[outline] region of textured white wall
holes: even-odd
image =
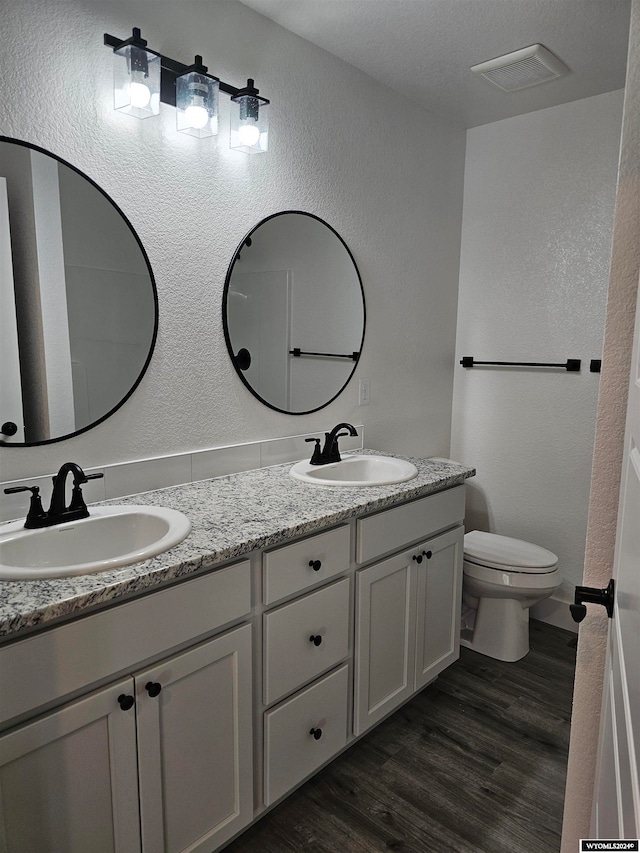
[[[9,0],[0,7],[2,106],[1,133],[42,145],[81,169],[106,190],[127,215],[143,240],[156,276],[160,306],[159,340],[147,375],[130,400],[112,418],[80,437],[46,447],[0,449],[1,479],[21,478],[52,470],[69,457],[89,466],[320,429],[343,420],[365,423],[369,446],[423,456],[448,454],[449,445],[465,136],[357,71],[235,2],[119,2]],[[269,410],[252,397],[238,379],[227,356],[221,324],[221,296],[228,262],[243,235],[264,216],[282,209],[303,209],[319,215],[341,233],[359,265],[367,300],[367,330],[361,363],[351,385],[329,408],[312,416],[292,417]],[[159,118],[139,121],[112,111],[112,53],[102,44],[103,32],[126,38],[137,25],[151,47],[187,63],[198,52],[214,74],[238,86],[251,75],[271,102],[271,151],[252,157],[229,151],[226,146],[175,133],[175,111],[163,105]],[[357,408],[357,378],[371,379],[371,406]],[[221,132],[226,133],[228,101],[224,95]]]
[[[478,476],[470,482],[467,525],[539,543],[559,556],[566,596],[582,580],[587,513],[599,375],[589,373],[589,360],[601,357],[622,112],[623,92],[614,92],[472,129],[468,132],[465,179],[458,324],[457,361],[466,354],[480,360],[563,362],[568,358],[583,359],[582,372],[456,367],[451,456],[477,467]]]

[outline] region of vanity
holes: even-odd
[[[0,837],[9,853],[109,853],[214,852],[433,679],[458,657],[463,548],[464,482],[475,470],[450,461],[412,459],[419,474],[409,482],[364,488],[314,487],[290,477],[288,464],[146,493],[144,503],[182,510],[192,522],[192,534],[168,552],[124,569],[57,580],[0,583]],[[134,496],[117,503],[140,503]]]

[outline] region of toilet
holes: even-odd
[[[464,535],[463,607],[461,633],[461,644],[492,658],[503,661],[517,661],[529,652],[529,608],[550,596],[560,585],[557,556],[544,548],[528,542],[483,531],[473,530]]]

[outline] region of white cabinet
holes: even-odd
[[[343,525],[299,541],[265,552],[263,556],[263,599],[266,606],[322,583],[342,573],[349,567],[351,530],[348,525]]]
[[[36,714],[80,689],[113,679],[112,683],[0,734],[0,852],[10,853],[210,853],[253,820],[253,776],[252,625],[246,623],[204,641],[200,638],[251,615],[250,562],[244,561],[234,565],[0,648],[1,679],[15,688],[0,695],[0,719],[11,719],[23,712],[30,697]]]
[[[348,732],[348,693],[349,667],[344,665],[301,692],[265,713],[265,805],[271,804],[330,759],[346,745]]]
[[[405,701],[417,690],[427,684],[459,656],[459,620],[461,595],[463,528],[456,528],[414,546],[410,549],[356,573],[356,605],[354,733],[359,735]]]
[[[249,823],[253,819],[251,626],[246,625],[211,640],[135,675],[142,845],[142,853],[209,853]]]
[[[253,816],[252,766],[251,627],[247,624],[112,685],[0,737],[0,849],[5,853],[156,853],[179,853],[183,851],[209,853],[250,822]]]
[[[393,551],[399,551],[412,543],[462,523],[464,519],[465,507],[465,485],[458,486],[381,511],[357,520],[356,561],[359,565],[379,558]]]
[[[427,541],[423,550],[424,561],[414,568],[417,576],[416,637],[416,654],[414,672],[416,689],[424,687],[459,657],[460,621],[462,582],[464,530],[460,527]]]
[[[244,625],[95,693],[0,737],[0,849],[5,853],[133,853],[178,853],[182,851],[209,853],[253,819],[251,664],[251,625]],[[138,810],[138,773],[140,802]]]
[[[414,688],[413,670],[415,657],[415,580],[410,553],[403,553],[358,572],[356,579],[356,626],[355,649],[354,731],[357,736],[412,695]]]
[[[271,704],[329,669],[345,658],[349,651],[349,591],[350,581],[346,578],[328,585],[265,614],[263,618],[264,648],[264,696],[265,706]]]
[[[351,649],[350,635],[352,622],[351,575],[344,576],[350,570],[351,526],[343,525],[264,553],[262,563],[263,601],[266,606],[296,593],[298,597],[265,611],[262,617],[263,698],[263,801],[265,806],[271,805],[344,748],[349,735],[348,729],[351,668],[347,662]]]
[[[464,486],[460,485],[274,547],[231,565],[0,646],[0,827],[0,853],[214,853],[264,810],[288,793],[432,679],[458,656],[463,542]]]
[[[133,679],[127,678],[0,737],[0,851],[8,853],[140,853],[135,717],[134,704],[125,711],[119,706],[118,697],[132,695]]]

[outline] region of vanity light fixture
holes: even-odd
[[[269,101],[260,97],[252,79],[248,79],[246,87],[240,90],[237,95],[231,97],[230,148],[249,153],[267,151],[268,131],[268,107]]]
[[[119,40],[114,46],[114,109],[141,119],[159,114],[161,78],[161,67],[160,56],[146,49],[147,42],[140,37],[140,29],[134,28],[132,37],[123,41]]]
[[[200,138],[218,134],[218,94],[220,90],[231,97],[230,147],[248,153],[266,152],[268,145],[268,100],[259,96],[259,90],[255,88],[253,79],[248,79],[246,87],[237,88],[220,80],[209,73],[200,56],[196,56],[194,64],[189,66],[148,49],[139,28],[133,28],[132,36],[125,41],[105,33],[103,43],[114,50],[114,105],[116,109],[139,118],[144,118],[159,114],[159,102],[174,106],[177,112],[176,119],[177,130]]]
[[[207,67],[202,65],[202,56],[195,56],[195,63],[188,72],[176,78],[176,124],[177,130],[200,138],[218,134],[218,102],[219,80],[206,74]]]

